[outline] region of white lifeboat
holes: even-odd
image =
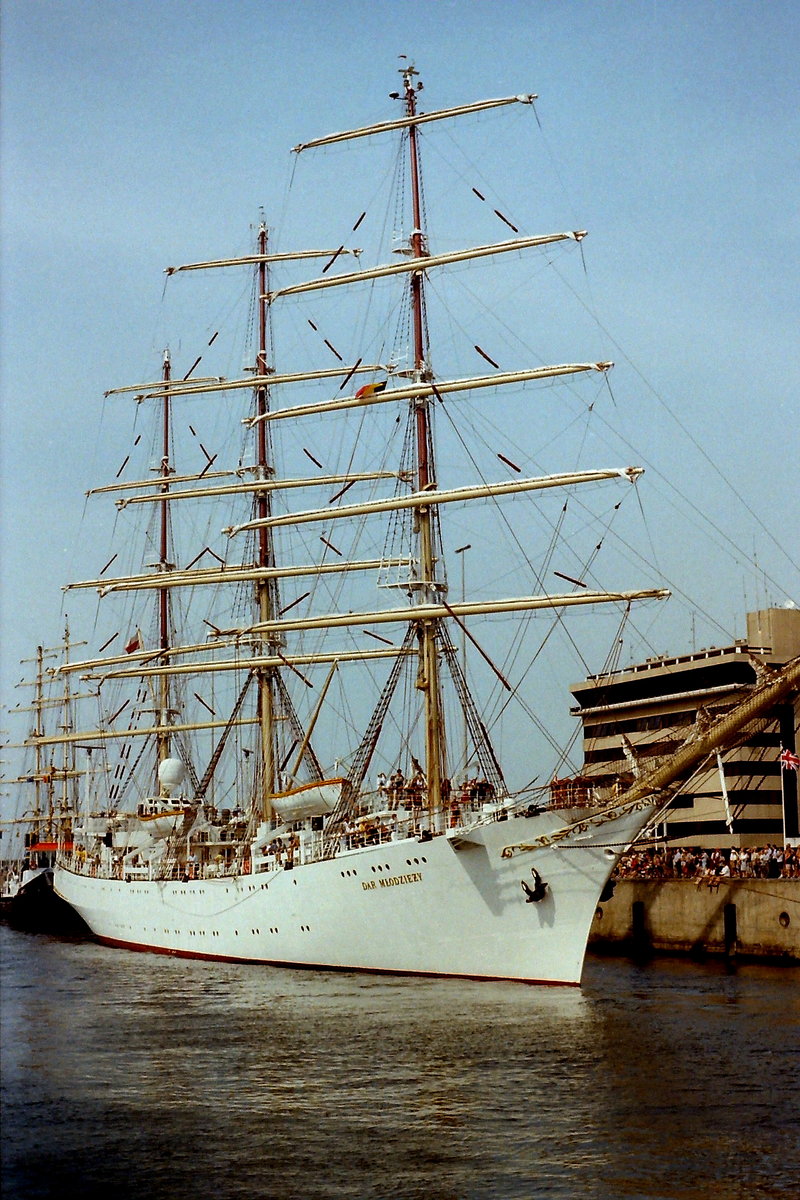
[[[180,797],[173,798],[171,794],[184,780],[186,772],[184,765],[178,758],[167,758],[160,763],[158,769],[158,777],[163,796],[146,798],[137,808],[137,816],[141,824],[151,836],[158,838],[168,837],[185,816],[187,805]]]
[[[327,815],[335,809],[341,796],[341,789],[345,781],[342,777],[336,779],[317,781],[295,787],[272,797],[273,808],[283,822],[291,822],[303,820],[314,816]]]
[[[137,806],[137,817],[140,824],[151,836],[158,838],[168,837],[184,817],[188,808],[167,797],[148,797]]]

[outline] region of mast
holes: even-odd
[[[421,620],[418,625],[419,665],[416,687],[423,693],[425,712],[425,768],[429,805],[432,813],[440,809],[443,771],[443,736],[440,687],[436,641],[438,624],[437,620]],[[410,65],[401,69],[408,128],[413,226],[410,241],[412,259],[421,260],[427,256],[427,247],[422,225],[421,185],[417,139],[415,69]],[[417,396],[412,401],[415,420],[417,491],[424,492],[436,488],[435,464],[429,416],[430,396]],[[416,526],[419,549],[420,578],[418,588],[426,602],[433,603],[439,590],[435,581],[436,560],[431,508],[417,509]],[[432,378],[426,355],[424,318],[423,272],[419,270],[411,275],[410,299],[414,341],[414,378],[416,383],[428,383]]]
[[[50,823],[52,819],[52,788],[49,771],[46,778],[44,771],[44,760],[41,745],[37,744],[35,750],[34,804],[32,832],[34,841],[39,841],[42,837],[42,829],[41,825],[43,814],[42,797],[42,787],[46,782]],[[36,654],[36,678],[33,708],[35,715],[35,726],[37,737],[43,737],[44,688],[43,675],[44,648],[39,645]]]
[[[169,570],[169,498],[171,411],[171,400],[169,388],[171,377],[171,363],[169,351],[165,349],[162,367],[164,390],[162,401],[162,450],[160,468],[162,499],[160,503],[159,574],[163,579]],[[169,675],[161,675],[159,684],[158,725],[160,730],[156,738],[156,787],[160,792],[159,767],[170,755],[171,737],[168,729],[170,713]],[[159,647],[162,662],[167,663],[170,646],[169,616],[170,612],[170,590],[166,586],[158,588]]]
[[[55,840],[70,831],[69,819],[75,810],[74,782],[79,774],[75,763],[74,744],[92,735],[74,734],[72,719],[72,708],[74,699],[86,697],[74,695],[67,674],[64,680],[64,691],[56,694],[45,695],[45,674],[59,679],[63,667],[69,667],[70,649],[87,643],[71,641],[68,618],[65,617],[64,642],[60,648],[38,646],[35,658],[21,660],[22,664],[36,663],[36,674],[33,680],[21,680],[17,686],[33,687],[32,703],[18,711],[34,713],[33,728],[22,744],[33,749],[33,773],[23,775],[11,782],[34,784],[33,797],[30,816],[32,841]],[[63,716],[54,722],[57,733],[48,733],[45,728],[45,709],[58,709]],[[45,661],[63,655],[61,667],[45,667]],[[61,765],[57,767],[53,747],[62,747]],[[56,782],[61,779],[60,797],[56,793]]]
[[[61,841],[71,830],[71,820],[77,812],[77,802],[76,781],[78,775],[74,742],[65,740],[63,744],[62,765],[62,790],[60,818],[58,824],[58,837]],[[72,687],[69,673],[65,671],[63,684],[64,688],[63,697],[58,698],[63,703],[61,730],[66,740],[74,733]],[[68,617],[65,616],[64,643],[64,664],[68,665],[70,660],[70,652],[73,647],[87,644],[83,642],[71,642]]]
[[[261,816],[266,823],[271,820],[273,809],[271,797],[276,792],[274,699],[272,681],[274,672],[261,668],[256,670],[257,688],[257,717],[260,731],[261,763]],[[264,221],[258,231],[258,348],[256,369],[259,379],[265,379],[268,372],[267,349],[267,231]],[[266,415],[268,410],[268,390],[263,382],[256,387],[255,405],[257,422],[256,449],[256,479],[265,482],[271,474],[269,459]],[[274,566],[272,531],[266,523],[271,511],[270,492],[264,489],[255,495],[255,509],[258,520],[266,522],[257,529],[257,567],[263,571]],[[272,594],[276,586],[273,578],[265,576],[255,582],[256,604],[260,622],[269,622],[273,614]],[[268,639],[271,650],[276,645],[275,638],[273,634]]]

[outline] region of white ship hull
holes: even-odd
[[[201,958],[260,962],[265,964],[578,985],[588,936],[598,899],[620,851],[637,836],[652,810],[631,812],[545,848],[500,856],[505,846],[538,838],[562,826],[566,813],[554,812],[496,822],[422,842],[408,839],[341,853],[337,857],[255,875],[193,880],[120,880],[77,874],[61,864],[56,870],[55,890],[75,909],[100,941],[124,947]],[[549,886],[543,900],[530,902],[521,883],[533,885],[532,867]]]

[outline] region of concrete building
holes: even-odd
[[[645,769],[683,744],[697,722],[733,707],[756,682],[763,666],[780,665],[800,654],[800,608],[772,608],[747,614],[747,637],[727,647],[709,649],[676,657],[661,657],[605,674],[593,676],[570,689],[578,704],[571,711],[582,720],[584,765],[579,781],[555,781],[553,787],[587,785],[612,792],[616,784],[630,781],[638,763]],[[783,769],[779,760],[782,748],[797,752],[800,698],[796,697],[753,724],[742,743],[699,771],[675,798],[660,833],[673,844],[721,847],[775,843],[800,838],[797,771]]]

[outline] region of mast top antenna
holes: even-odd
[[[422,90],[423,85],[420,81],[414,88],[413,78],[419,74],[416,70],[413,63],[408,61],[407,56],[401,55],[398,57],[406,63],[398,69],[403,77],[403,83],[406,88],[418,91]]]

